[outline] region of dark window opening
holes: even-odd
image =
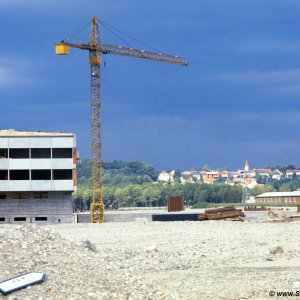
[[[72,158],[72,148],[53,148],[52,151],[52,158]]]
[[[35,217],[35,221],[47,221],[47,217]]]
[[[26,221],[26,217],[14,217],[14,221]]]
[[[8,158],[8,149],[0,148],[0,159],[3,158]]]
[[[34,192],[34,198],[37,199],[43,199],[48,198],[48,192]]]
[[[28,193],[26,192],[14,192],[13,195],[13,199],[27,199],[28,197]]]
[[[29,170],[10,170],[10,180],[29,180]]]
[[[4,193],[0,193],[0,199],[6,199],[6,194]]]
[[[31,151],[31,158],[35,159],[46,158],[51,158],[51,149],[49,148],[32,148]]]
[[[51,180],[51,170],[31,170],[31,180]]]
[[[14,149],[10,149],[9,152],[9,157],[15,159],[24,159],[29,158],[29,149],[26,149],[16,148]]]
[[[5,218],[4,217],[0,217],[0,222],[4,222],[5,220]]]
[[[0,170],[0,180],[8,180],[8,170]]]
[[[70,180],[74,179],[72,177],[72,172],[73,174],[72,170],[53,170],[53,180]]]

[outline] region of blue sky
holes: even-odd
[[[213,168],[226,166],[231,169],[242,167],[247,158],[252,168],[269,164],[286,164],[291,162],[300,166],[300,28],[299,24],[300,0],[228,0],[146,1],[56,0],[0,0],[0,94],[1,108],[0,129],[56,131],[76,132],[81,157],[90,157],[90,90],[88,52],[72,49],[69,57],[56,57],[54,51],[54,43],[71,35],[87,41],[89,34],[89,20],[94,16],[107,23],[166,53],[183,55],[189,59],[189,68],[112,55],[103,57],[107,68],[102,68],[103,152],[104,160],[141,160],[152,164],[159,169],[181,169],[200,168],[207,163]],[[105,29],[101,28],[101,41],[119,45],[125,44]],[[145,46],[123,36],[134,47],[145,50]]]

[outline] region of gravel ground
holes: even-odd
[[[30,271],[41,271],[47,274],[46,282],[11,294],[7,299],[270,299],[268,291],[300,291],[300,222],[277,223],[214,221],[202,222],[149,222],[53,225],[45,227],[6,225],[0,226],[0,249],[1,253],[0,280]],[[96,246],[97,253],[90,251],[80,243],[87,240]]]

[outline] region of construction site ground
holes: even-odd
[[[250,219],[243,222],[221,221],[179,222],[145,222],[141,221],[122,223],[50,225],[51,226],[9,225],[0,225],[1,251],[0,280],[23,273],[33,271],[45,272],[48,276],[44,283],[11,294],[7,299],[270,299],[269,291],[300,291],[300,221],[270,223],[267,217],[267,212],[256,212],[249,215]]]

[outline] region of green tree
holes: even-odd
[[[291,187],[289,183],[284,183],[279,189],[280,192],[290,192],[291,191]]]
[[[202,168],[203,171],[208,171],[206,172],[210,171],[210,168],[208,164],[205,164]]]

